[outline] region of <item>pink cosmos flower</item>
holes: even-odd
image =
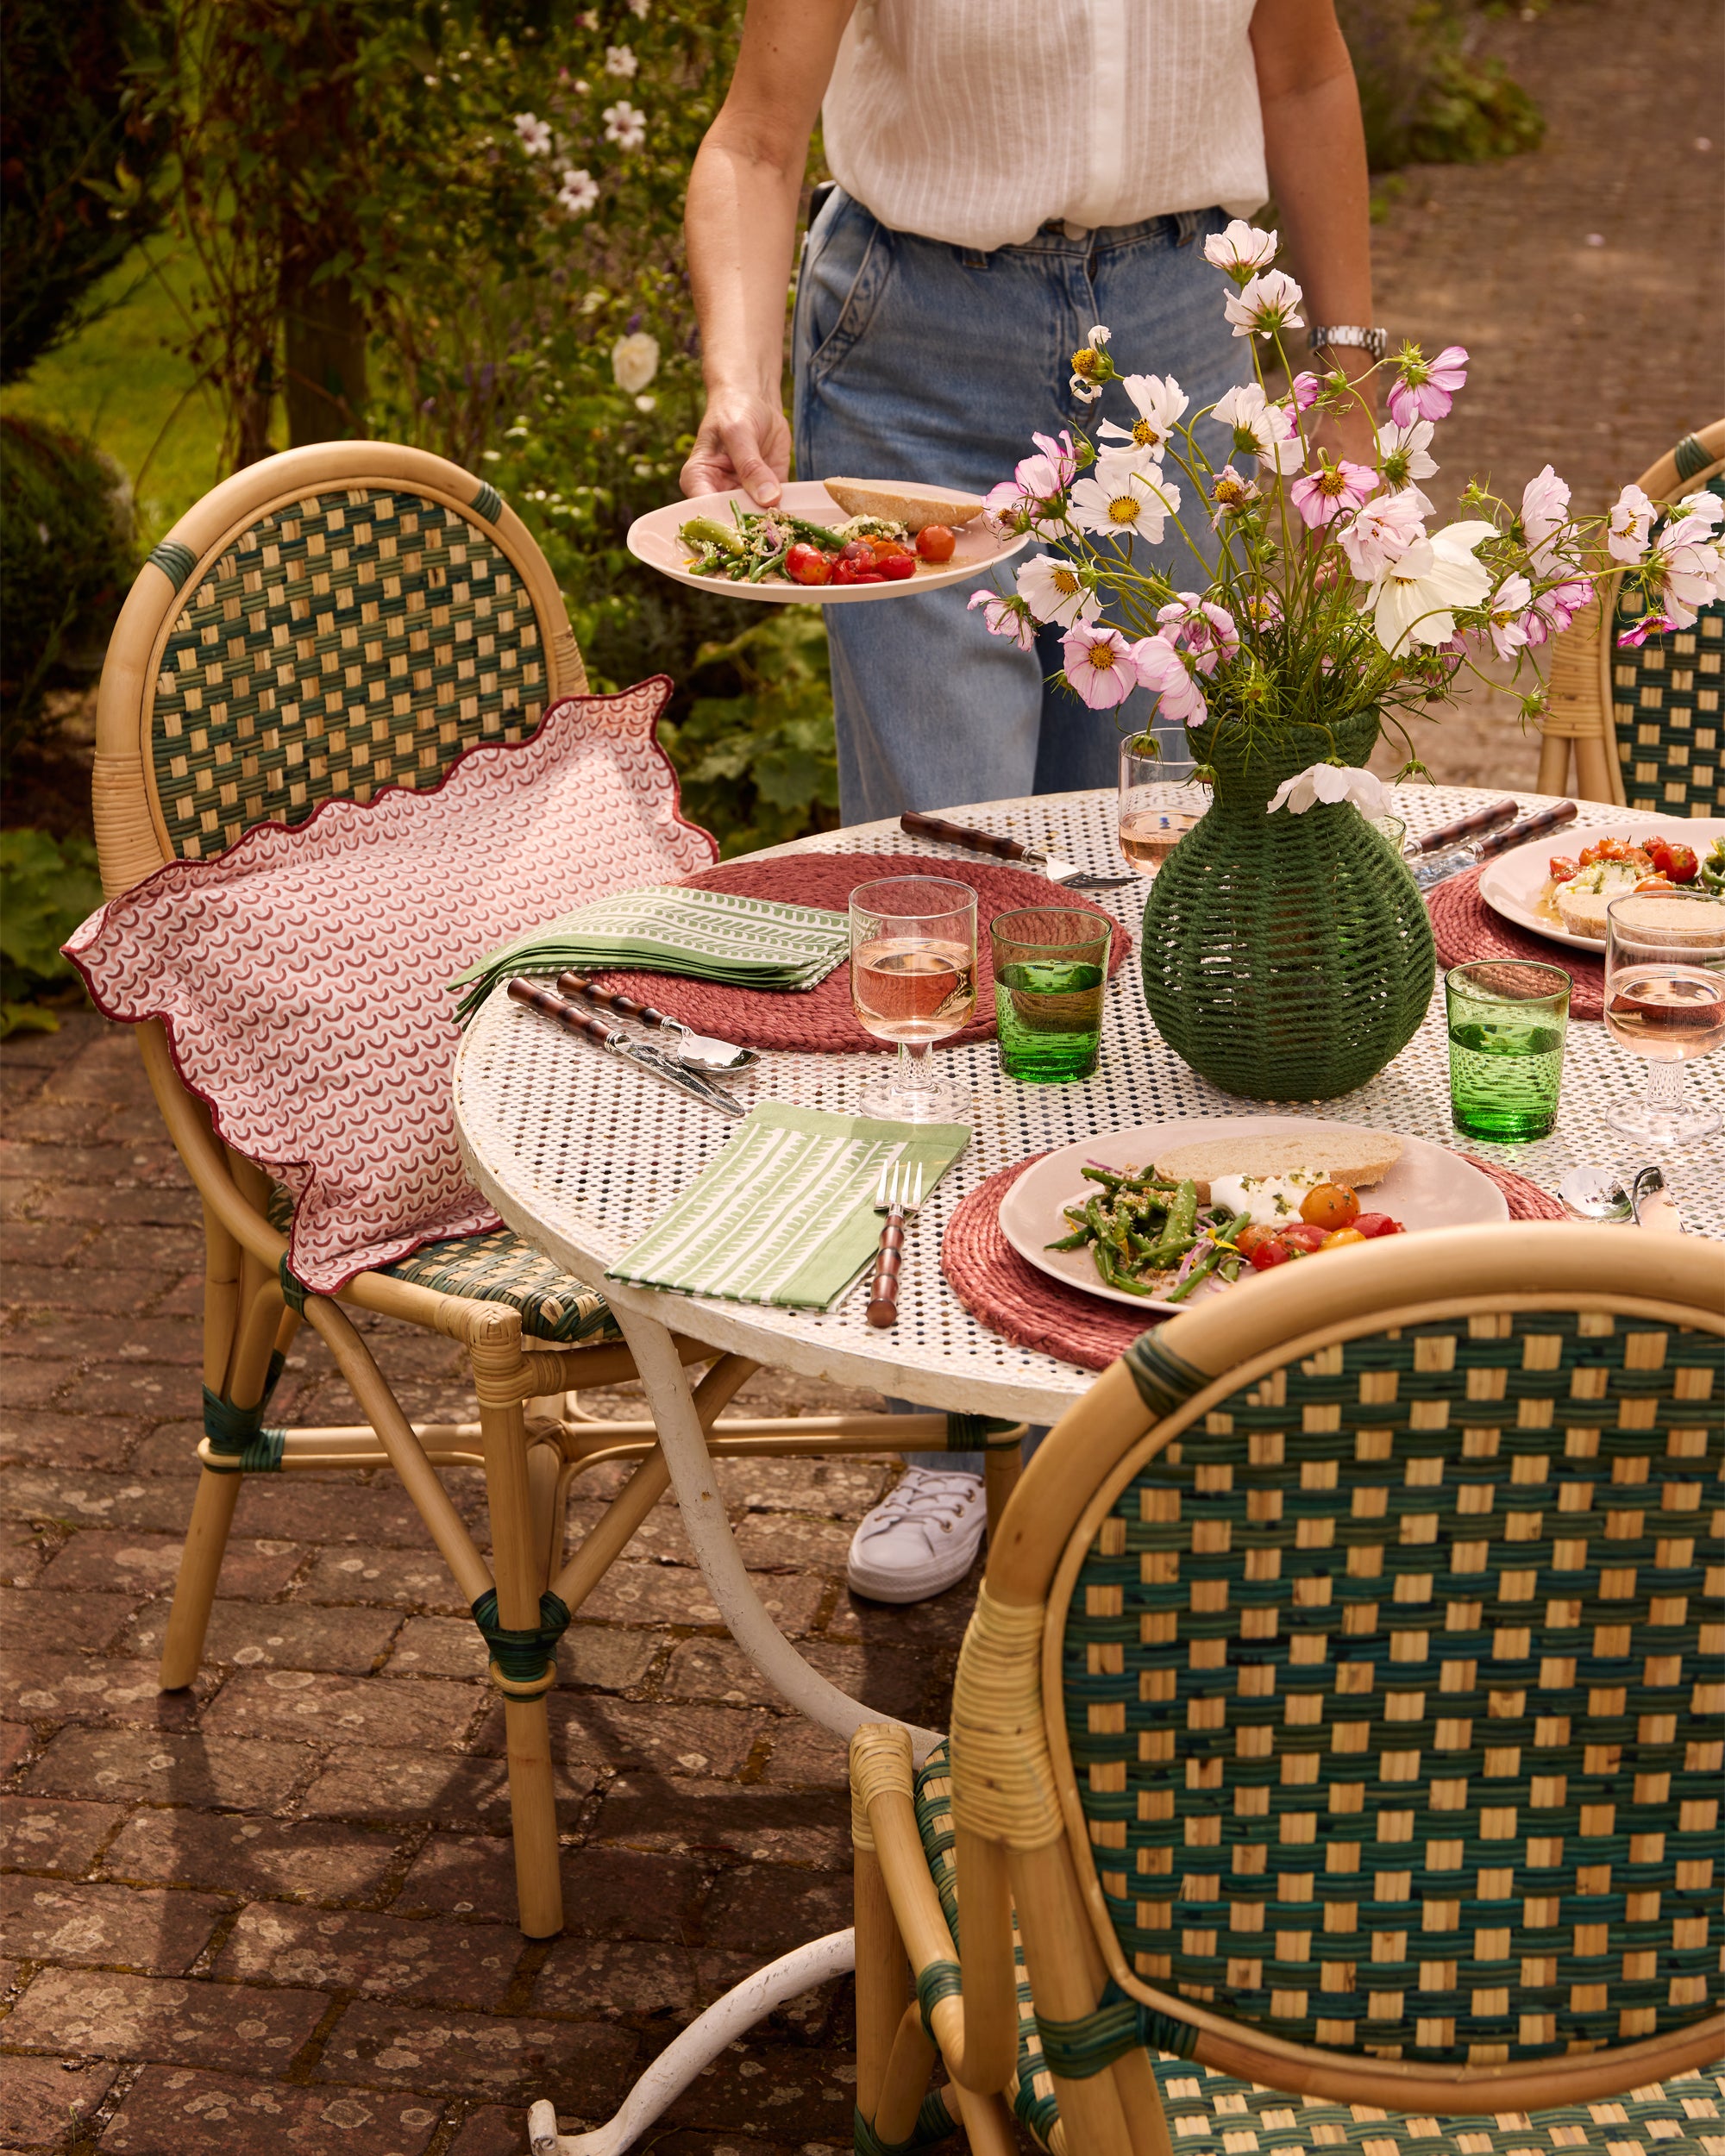
[[[1061,640],[1066,680],[1088,705],[1097,710],[1120,705],[1138,685],[1138,677],[1126,639],[1118,629],[1101,624],[1080,622]]]
[[[983,610],[984,625],[991,635],[1009,639],[1026,651],[1034,646],[1036,630],[1025,601],[1017,596],[1003,595],[987,590],[978,590],[972,594],[966,611],[974,611],[980,605]]]
[[[1283,618],[1283,610],[1278,598],[1273,591],[1266,591],[1260,593],[1245,595],[1239,602],[1242,613],[1253,626],[1261,631],[1275,624]]]
[[[1356,576],[1368,583],[1376,583],[1415,542],[1426,536],[1421,511],[1424,498],[1411,487],[1370,499],[1339,526],[1336,535]]]
[[[1326,461],[1316,471],[1308,471],[1291,481],[1289,495],[1308,528],[1315,529],[1327,524],[1346,511],[1355,510],[1363,505],[1377,485],[1377,474],[1374,469],[1344,460],[1333,466]]]
[[[1284,271],[1271,269],[1252,276],[1236,294],[1230,295],[1224,303],[1224,311],[1236,338],[1258,335],[1268,338],[1278,331],[1303,326],[1303,318],[1295,311],[1302,298],[1302,288]]]
[[[1465,385],[1469,355],[1465,348],[1452,345],[1444,348],[1433,360],[1427,361],[1415,347],[1408,348],[1397,363],[1400,379],[1389,389],[1387,402],[1391,417],[1398,426],[1407,426],[1420,419],[1438,420],[1448,415],[1452,406],[1454,392]]]
[[[1549,463],[1524,486],[1521,509],[1521,521],[1527,542],[1532,548],[1548,539],[1568,517],[1571,490]]]
[[[1611,511],[1606,545],[1614,559],[1629,565],[1640,562],[1647,554],[1649,530],[1656,511],[1654,504],[1640,487],[1630,483],[1623,488]]]
[[[1176,646],[1161,633],[1138,642],[1131,652],[1138,682],[1160,698],[1158,715],[1190,727],[1203,724],[1208,714],[1208,704],[1202,692]]]
[[[1208,677],[1222,660],[1232,658],[1239,649],[1239,636],[1234,617],[1223,607],[1208,600],[1196,592],[1180,592],[1175,600],[1157,611],[1158,636],[1187,650],[1200,672]]]
[[[1251,456],[1281,474],[1300,469],[1306,452],[1299,438],[1293,414],[1284,404],[1268,399],[1263,389],[1255,382],[1231,388],[1218,400],[1210,415],[1215,423],[1231,429],[1233,452]]]
[[[1725,562],[1717,546],[1710,542],[1710,523],[1695,515],[1668,523],[1647,565],[1647,589],[1660,599],[1662,611],[1679,629],[1691,626],[1700,609],[1717,600]]]
[[[1017,536],[1031,528],[1033,505],[1028,502],[1016,479],[1001,481],[984,497],[983,521],[996,538],[1003,541]]]
[[[1318,399],[1322,391],[1322,384],[1318,375],[1309,371],[1303,371],[1294,377],[1291,385],[1292,399],[1296,411],[1302,412],[1310,408]]]
[[[1618,634],[1616,642],[1619,649],[1640,649],[1650,635],[1659,635],[1672,631],[1680,625],[1668,617],[1654,612],[1647,612],[1639,618],[1632,627]]]
[[[1725,500],[1703,487],[1683,498],[1677,504],[1673,515],[1678,517],[1699,517],[1709,532],[1725,519]]]
[[[1527,578],[1518,573],[1509,577],[1488,601],[1486,625],[1498,657],[1507,661],[1529,641],[1525,615],[1531,599],[1531,587]]]
[[[1213,528],[1219,527],[1225,518],[1241,515],[1261,498],[1261,492],[1255,480],[1245,478],[1230,463],[1215,475],[1212,487],[1212,495],[1216,505],[1211,519]]]
[[[1233,219],[1221,235],[1212,235],[1204,244],[1205,260],[1221,268],[1238,282],[1245,282],[1253,272],[1267,266],[1274,260],[1278,246],[1278,233],[1255,228],[1240,219]]]
[[[1589,580],[1572,578],[1534,593],[1525,620],[1529,649],[1537,649],[1569,629],[1577,613],[1592,602],[1593,586]]]
[[[1077,471],[1077,460],[1070,429],[1063,429],[1057,438],[1044,434],[1032,434],[1032,441],[1036,448],[1055,469],[1062,489],[1070,485]]]

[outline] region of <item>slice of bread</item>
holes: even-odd
[[[1195,1181],[1200,1204],[1209,1202],[1209,1178],[1226,1175],[1271,1176],[1299,1169],[1322,1169],[1335,1182],[1356,1188],[1377,1183],[1397,1163],[1403,1142],[1393,1134],[1314,1120],[1307,1133],[1270,1133],[1231,1139],[1214,1138],[1169,1148],[1158,1154],[1153,1166],[1160,1176]]]
[[[1725,904],[1699,902],[1694,898],[1649,893],[1634,895],[1617,917],[1624,928],[1656,931],[1661,943],[1669,941],[1684,945],[1703,946],[1719,943],[1725,918]],[[1599,928],[1590,931],[1604,940],[1607,924],[1603,909],[1607,899],[1624,896],[1621,892],[1599,894]]]
[[[1553,899],[1559,919],[1569,933],[1604,942],[1607,932],[1607,907],[1610,902],[1633,891],[1633,884],[1625,882],[1596,892],[1575,890],[1561,886],[1553,893]]]
[[[985,506],[982,498],[906,482],[872,482],[837,477],[823,482],[827,491],[848,516],[871,516],[900,523],[913,533],[932,524],[943,524],[957,530],[974,520]]]

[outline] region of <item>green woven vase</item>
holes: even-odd
[[[1364,1084],[1410,1039],[1428,1008],[1436,962],[1427,910],[1408,869],[1383,837],[1347,803],[1266,815],[1268,799],[1288,777],[1333,755],[1363,767],[1378,735],[1375,714],[1355,714],[1328,729],[1299,727],[1251,735],[1238,721],[1219,717],[1191,736],[1193,753],[1214,770],[1213,805],[1166,858],[1152,884],[1143,921],[1142,970],[1147,1006],[1165,1042],[1189,1064],[1230,1094],[1258,1100],[1329,1100]]]

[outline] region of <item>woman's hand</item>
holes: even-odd
[[[791,435],[785,416],[776,401],[760,393],[717,390],[711,394],[693,447],[679,476],[681,491],[687,497],[743,488],[756,504],[766,508],[776,503],[789,467]]]

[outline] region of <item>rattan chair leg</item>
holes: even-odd
[[[857,2033],[857,2103],[864,2117],[875,2122],[889,2063],[910,1996],[909,1965],[875,1849],[858,1835],[854,1837],[853,1868],[856,1946],[856,2006]],[[866,1833],[866,1820],[859,1816],[856,1823]]]
[[[961,2115],[972,2156],[1017,2156],[1020,2147],[1006,2101],[998,2094],[982,2095],[954,2083],[951,2090]],[[1098,2149],[1097,2156],[1106,2156],[1106,2153]]]
[[[913,2001],[903,2009],[888,2059],[873,2113],[865,2112],[878,2139],[888,2147],[911,2140],[939,2053],[937,2046],[924,2029],[919,2006]]]
[[[530,1513],[532,1524],[536,1568],[547,1581],[561,1568],[565,1517],[560,1501],[562,1459],[560,1449],[553,1441],[530,1444],[526,1457]]]
[[[1536,790],[1542,794],[1564,795],[1568,790],[1570,756],[1570,739],[1566,736],[1546,732],[1541,741]]]
[[[986,2093],[1003,2090],[1015,2068],[1017,2043],[1016,1978],[1007,1854],[1005,1847],[963,1826],[957,1828],[955,1851],[958,1900],[962,1912],[960,1962],[963,1976],[966,2033],[963,2078],[966,2087]]]
[[[1078,1889],[1064,1840],[1014,1854],[1011,1865],[1013,1895],[1025,1941],[1026,1969],[1039,2015],[1053,2021],[1077,2021],[1095,2011],[1107,1975]],[[1088,2156],[1137,2156],[1126,2120],[1121,2091],[1114,2074],[1102,2072],[1076,2080],[1054,2076],[1057,2097],[1070,2148]]]
[[[1141,2049],[1131,2052],[1116,2062],[1113,2069],[1132,2143],[1132,2156],[1173,2156],[1173,2149],[1153,2065],[1148,2053]]]
[[[1021,1447],[1000,1448],[990,1446],[985,1453],[984,1466],[985,1501],[991,1547],[994,1531],[1004,1517],[1007,1507],[1022,1472],[1023,1456]]]
[[[244,1476],[237,1473],[220,1472],[201,1470],[167,1620],[158,1684],[164,1692],[191,1685],[198,1672],[227,1539]]]

